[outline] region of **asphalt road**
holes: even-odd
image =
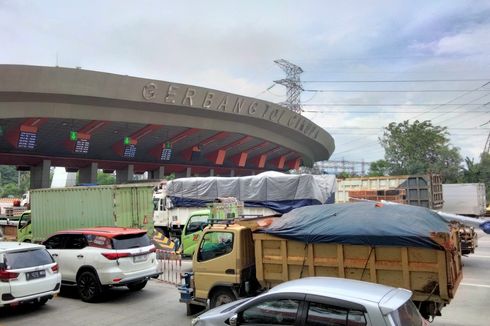
[[[190,325],[191,317],[185,316],[185,306],[178,302],[178,293],[175,286],[152,279],[144,290],[134,293],[124,288],[110,290],[101,302],[94,304],[85,303],[79,300],[74,289],[64,289],[60,295],[40,308],[25,306],[18,306],[14,308],[0,308],[0,326],[47,325],[51,326],[92,325],[96,326],[153,325]],[[475,326],[490,325],[488,312],[490,299],[490,235],[484,235],[480,232],[479,246],[475,254],[463,258],[464,266],[463,271],[464,277],[451,304],[445,307],[442,312],[443,316],[436,318],[431,325],[443,325],[452,326],[456,325]],[[183,266],[187,268],[191,262],[185,261]]]

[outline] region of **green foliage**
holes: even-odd
[[[165,176],[165,179],[168,180],[172,180],[176,178],[176,177],[175,173],[171,173],[170,175]]]
[[[389,163],[385,160],[377,160],[379,161],[371,162],[368,176],[385,176],[389,175],[390,167]]]
[[[97,184],[100,185],[111,185],[116,183],[116,178],[113,174],[100,172],[97,172]]]
[[[9,197],[7,196],[19,197],[29,189],[30,181],[30,172],[20,172],[16,170],[15,166],[0,165],[0,197]]]
[[[453,147],[449,144],[448,133],[445,127],[435,126],[429,121],[420,122],[417,120],[411,124],[408,120],[401,123],[392,122],[386,127],[382,137],[378,140],[385,150],[385,159],[389,166],[388,171],[390,175],[403,175],[433,173],[439,173],[442,175],[444,182],[456,181],[461,168],[460,164],[462,160],[458,148]]]
[[[23,192],[15,183],[7,183],[9,184],[2,185],[1,190],[0,197],[12,197],[19,198],[22,196]]]
[[[479,165],[479,182],[485,183],[486,187],[486,194],[487,202],[489,202],[490,200],[490,154],[488,153],[482,153]]]

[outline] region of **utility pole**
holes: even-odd
[[[487,138],[484,150],[484,153],[490,154],[490,132]]]
[[[300,79],[300,74],[304,72],[300,67],[286,60],[280,59],[274,61],[286,74],[286,78],[279,80],[273,82],[287,87],[287,101],[280,104],[299,114],[303,111],[301,107],[301,93],[303,90],[302,85]]]
[[[486,143],[484,149],[484,153],[490,154],[490,131],[489,134],[487,137]],[[481,127],[486,125],[490,123],[490,120],[485,123],[479,126]]]

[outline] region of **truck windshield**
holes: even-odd
[[[418,311],[416,307],[410,299],[404,304],[394,311],[390,313],[390,315],[397,326],[420,326],[424,325],[423,319]]]
[[[24,227],[31,222],[31,214],[27,213],[23,214],[22,214],[19,220],[18,227],[20,229]]]
[[[193,215],[195,216],[191,216],[187,224],[186,230],[186,234],[191,234],[201,230],[205,228],[204,227],[208,225],[208,220],[209,216],[207,215]]]
[[[227,254],[231,252],[233,248],[233,233],[229,232],[207,232],[204,236],[199,249],[198,256],[198,261],[204,261],[218,257]]]

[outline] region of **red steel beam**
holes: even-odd
[[[207,159],[213,162],[217,165],[222,165],[224,162],[226,154],[227,151],[232,148],[236,146],[238,146],[247,142],[252,139],[254,138],[250,136],[245,136],[241,138],[214,151],[210,153],[206,156]],[[238,165],[236,162],[234,163]]]
[[[181,152],[181,156],[187,161],[191,160],[193,152],[200,152],[201,150],[200,145],[205,146],[210,144],[211,143],[226,137],[230,134],[227,132],[222,131],[224,132],[219,132],[196,144],[186,149]]]

